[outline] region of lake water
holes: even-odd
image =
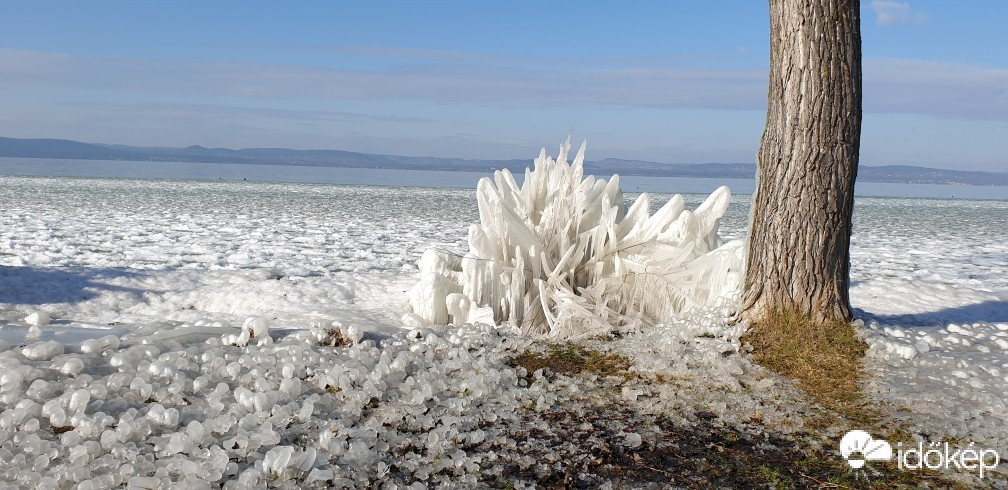
[[[489,172],[470,172],[359,168],[317,167],[310,166],[124,161],[49,159],[32,159],[0,157],[0,175],[19,176],[55,176],[146,179],[211,180],[239,180],[293,183],[408,186],[439,188],[474,188],[481,177],[488,176]],[[979,186],[858,182],[855,189],[857,196],[944,198],[995,200],[1008,200],[1008,186]],[[621,187],[627,192],[709,193],[721,185],[728,185],[734,194],[752,194],[756,180],[641,176],[621,176]]]

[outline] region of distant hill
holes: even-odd
[[[484,172],[496,169],[507,168],[514,172],[521,172],[532,163],[530,159],[493,160],[387,155],[334,150],[300,150],[281,148],[247,148],[243,149],[207,148],[196,145],[183,148],[159,147],[140,147],[104,144],[92,144],[60,139],[20,139],[0,137],[0,157],[212,163],[225,163],[431,170],[468,171]],[[755,165],[750,163],[719,163],[669,164],[637,160],[607,159],[585,162],[585,172],[598,175],[614,174],[648,176],[751,179],[755,176]],[[859,167],[858,180],[865,182],[985,185],[1008,186],[1008,173],[951,170],[909,166],[863,166]]]
[[[97,145],[57,139],[17,139],[0,137],[0,156],[11,157],[73,159],[117,159],[123,152]]]
[[[1008,173],[1001,173],[977,171],[962,171],[901,165],[889,165],[885,166],[859,166],[858,180],[873,182],[902,183],[951,184],[984,185],[1004,186],[1008,185]]]

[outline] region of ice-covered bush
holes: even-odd
[[[458,324],[481,321],[513,324],[528,333],[570,338],[617,328],[635,328],[663,323],[677,314],[737,296],[744,251],[740,241],[723,242],[717,234],[718,224],[729,203],[731,194],[726,186],[718,189],[694,211],[685,210],[683,197],[677,194],[652,215],[650,195],[642,194],[627,208],[616,174],[609,181],[583,176],[584,143],[571,164],[566,161],[571,147],[568,138],[555,161],[542,150],[532,169],[526,169],[524,182],[520,187],[508,170],[496,171],[493,180],[482,178],[477,191],[480,222],[469,227],[468,250],[464,257],[433,249],[427,250],[419,262],[420,280],[408,294],[412,310],[404,320],[424,324]]]

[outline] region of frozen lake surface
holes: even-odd
[[[329,284],[347,282],[362,274],[410,284],[417,260],[428,246],[463,252],[468,225],[478,219],[474,189],[289,184],[285,183],[41,178],[0,178],[0,258],[0,265],[9,266],[0,280],[13,281],[10,274],[34,272],[36,286],[64,277],[79,290],[47,291],[7,284],[3,304],[65,304],[68,309],[92,306],[100,321],[138,321],[169,317],[190,318],[198,312],[241,315],[283,307],[290,313],[314,309],[324,301],[310,294],[332,295]],[[857,198],[852,249],[853,304],[872,314],[924,320],[931,314],[969,322],[980,304],[996,308],[1008,291],[1008,202],[863,197]],[[279,278],[277,288],[300,288],[301,293],[284,299],[255,295],[256,307],[226,296],[229,289],[262,282],[260,277]],[[742,238],[748,215],[749,197],[736,195],[721,227],[723,237]],[[179,310],[185,294],[204,305],[188,313]],[[706,196],[687,193],[687,207],[695,207]],[[654,207],[663,203],[670,195],[655,194]],[[909,293],[902,295],[885,294],[895,286]],[[74,300],[75,292],[91,299],[83,302]],[[103,294],[87,293],[105,284]],[[99,304],[114,300],[115,308]]]
[[[180,162],[114,161],[57,159],[32,159],[0,157],[0,176],[47,176],[204,180],[241,180],[270,182],[428,187],[439,188],[474,188],[479,179],[488,173],[468,172],[276,165],[193,163]],[[980,186],[857,182],[855,193],[860,196],[944,198],[1008,200],[1008,186]],[[728,185],[734,194],[751,194],[755,188],[755,180],[636,176],[621,176],[621,186],[625,192],[663,192],[708,194],[721,185]],[[516,174],[516,180],[520,183],[524,175]]]
[[[382,435],[358,420],[372,396],[402,411],[465,384],[470,400],[444,409],[463,418],[491,406],[504,413],[515,408],[499,400],[524,396],[499,362],[501,346],[482,340],[429,340],[431,348],[487,349],[487,360],[473,361],[489,378],[470,379],[472,369],[403,344],[399,319],[406,309],[405,291],[417,280],[416,261],[428,246],[464,252],[467,227],[478,219],[474,189],[219,181],[145,180],[0,176],[0,349],[1,369],[0,404],[0,455],[29,469],[6,472],[11,481],[43,475],[84,480],[110,474],[113,482],[126,483],[131,472],[160,481],[180,481],[180,474],[211,482],[263,474],[279,465],[281,473],[297,459],[320,482],[335,481],[341,474],[299,451],[292,460],[280,421],[314,436],[344,423],[341,442],[323,438],[317,450],[345,466],[383,461]],[[873,390],[879,398],[921,412],[907,419],[920,432],[1005,447],[1008,433],[1008,201],[858,197],[852,243],[851,299],[866,323]],[[365,341],[344,357],[299,350],[296,336],[336,321],[363,329]],[[279,333],[276,346],[221,347],[220,332],[237,332],[248,316],[262,317]],[[737,194],[722,224],[722,236],[742,238],[748,215],[749,197]],[[474,461],[428,440],[459,472],[467,474]],[[330,382],[310,377],[311,362],[342,363],[351,371],[325,372]],[[325,385],[342,387],[350,402],[325,401]],[[265,403],[277,407],[267,414],[275,431],[243,416],[261,414]],[[381,481],[377,465],[366,474],[345,470],[344,478]],[[162,401],[151,415],[129,391]],[[483,440],[475,425],[463,424],[453,436]],[[313,406],[344,415],[312,422]],[[253,387],[247,397],[214,392],[214,386],[229,392],[240,386]],[[212,430],[241,449],[213,445]],[[303,373],[297,389],[279,373]],[[689,193],[686,207],[694,208],[706,196]],[[396,377],[396,356],[401,356],[408,376]],[[82,426],[69,437],[57,435],[64,425]],[[75,469],[104,457],[109,460],[84,472]],[[178,463],[170,471],[146,455]],[[652,202],[657,207],[671,196],[658,194]],[[81,380],[104,380],[101,390]],[[129,372],[129,379],[112,379],[117,371]],[[309,398],[309,378],[320,384]],[[44,440],[24,438],[30,428]],[[139,433],[108,428],[125,424]],[[138,433],[151,435],[147,450]],[[630,199],[636,185],[623,182]],[[268,372],[254,367],[263,363],[276,367]],[[748,363],[732,358],[748,374]],[[140,457],[128,469],[124,460]],[[202,416],[195,408],[219,414]],[[416,413],[401,420],[417,422]],[[96,413],[117,418],[114,424]]]

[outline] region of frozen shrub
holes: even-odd
[[[590,176],[583,178],[584,144],[571,164],[566,161],[571,147],[568,138],[555,161],[543,150],[519,187],[509,170],[496,171],[493,178],[479,181],[477,193],[480,222],[469,227],[468,252],[462,257],[432,249],[426,251],[419,263],[420,280],[408,294],[412,310],[404,320],[419,324],[459,324],[477,321],[512,324],[527,333],[569,338],[615,329],[631,329],[658,324],[686,311],[737,296],[744,251],[740,240],[723,243],[716,231],[731,198],[727,186],[718,189],[694,211],[685,210],[683,197],[677,194],[652,215],[650,195],[642,194],[627,208],[616,174],[608,181]]]

